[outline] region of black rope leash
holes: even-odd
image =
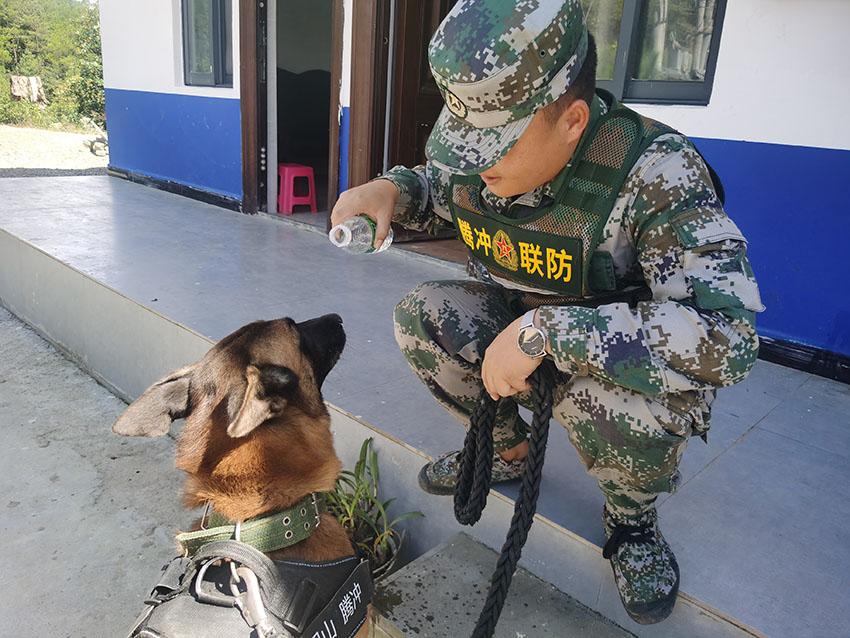
[[[529,378],[534,400],[534,411],[529,440],[530,449],[510,527],[492,578],[486,601],[471,638],[490,638],[493,634],[504,604],[512,578],[532,524],[537,502],[553,404],[552,392],[555,377],[552,362],[545,359]],[[493,438],[492,434],[497,404],[484,389],[480,396],[472,415],[461,455],[458,480],[454,501],[456,519],[462,524],[474,525],[478,521],[485,506],[490,484],[493,459]]]

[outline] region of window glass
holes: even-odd
[[[188,68],[191,73],[213,73],[213,47],[213,0],[189,0],[188,12],[190,40]]]
[[[184,64],[184,81],[186,85],[207,86],[232,86],[233,65],[232,36],[232,0],[182,0]]]
[[[225,40],[224,53],[224,80],[227,82],[232,82],[233,69],[232,54],[232,5],[231,0],[225,0],[223,9],[224,15],[224,36]]]
[[[610,80],[614,78],[615,63],[623,8],[623,0],[582,0],[588,29],[596,41],[598,55],[597,80]]]
[[[639,80],[670,81],[688,81],[701,82],[705,80],[711,38],[714,27],[717,0],[648,0],[643,7],[638,41],[637,60],[632,78]]]

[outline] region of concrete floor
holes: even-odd
[[[333,311],[342,315],[350,338],[346,354],[326,383],[327,400],[431,456],[459,446],[462,429],[434,403],[397,351],[392,334],[391,309],[406,292],[421,281],[462,277],[460,268],[423,259],[395,249],[376,256],[352,257],[334,249],[322,234],[264,216],[249,217],[109,177],[84,177],[0,179],[0,227],[141,303],[214,340],[251,320],[286,315],[301,319]],[[850,495],[838,486],[850,484],[850,387],[769,363],[759,362],[747,381],[719,394],[708,446],[694,439],[682,460],[683,488],[660,503],[661,525],[680,562],[683,591],[771,636],[850,636],[850,526]],[[601,494],[583,470],[562,429],[553,426],[538,512],[594,543],[601,544]],[[34,491],[50,493],[49,457],[32,462],[12,453],[23,477],[31,467],[40,468],[29,481]],[[26,502],[11,495],[17,487],[8,471],[0,489],[9,502]],[[69,518],[77,529],[96,530],[96,522]],[[0,432],[22,425],[8,421],[3,411]],[[68,507],[79,513],[86,505],[70,499]],[[90,493],[96,488],[83,486],[72,494]],[[57,526],[52,514],[44,531]],[[501,490],[514,497],[514,485]]]
[[[0,481],[0,550],[3,578],[0,587],[0,636],[22,638],[61,636],[113,638],[129,628],[156,579],[164,556],[176,554],[173,536],[175,525],[189,525],[191,514],[182,508],[176,494],[183,475],[173,467],[174,441],[168,437],[142,440],[111,435],[108,427],[127,406],[0,307],[0,448],[3,452],[3,477]],[[138,493],[167,495],[167,498],[134,498]]]

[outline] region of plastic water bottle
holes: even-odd
[[[387,249],[392,242],[393,232],[391,227],[381,247],[376,250],[374,246],[376,227],[376,222],[364,214],[348,218],[332,228],[329,232],[329,238],[332,244],[351,253],[362,254],[378,253]]]

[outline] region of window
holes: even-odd
[[[582,0],[588,27],[596,39],[598,55],[597,85],[612,92],[620,101],[631,102],[707,105],[711,94],[726,0]]]
[[[215,86],[232,86],[233,69],[232,64],[232,9],[231,0],[182,0],[183,24],[184,81],[186,85]]]

